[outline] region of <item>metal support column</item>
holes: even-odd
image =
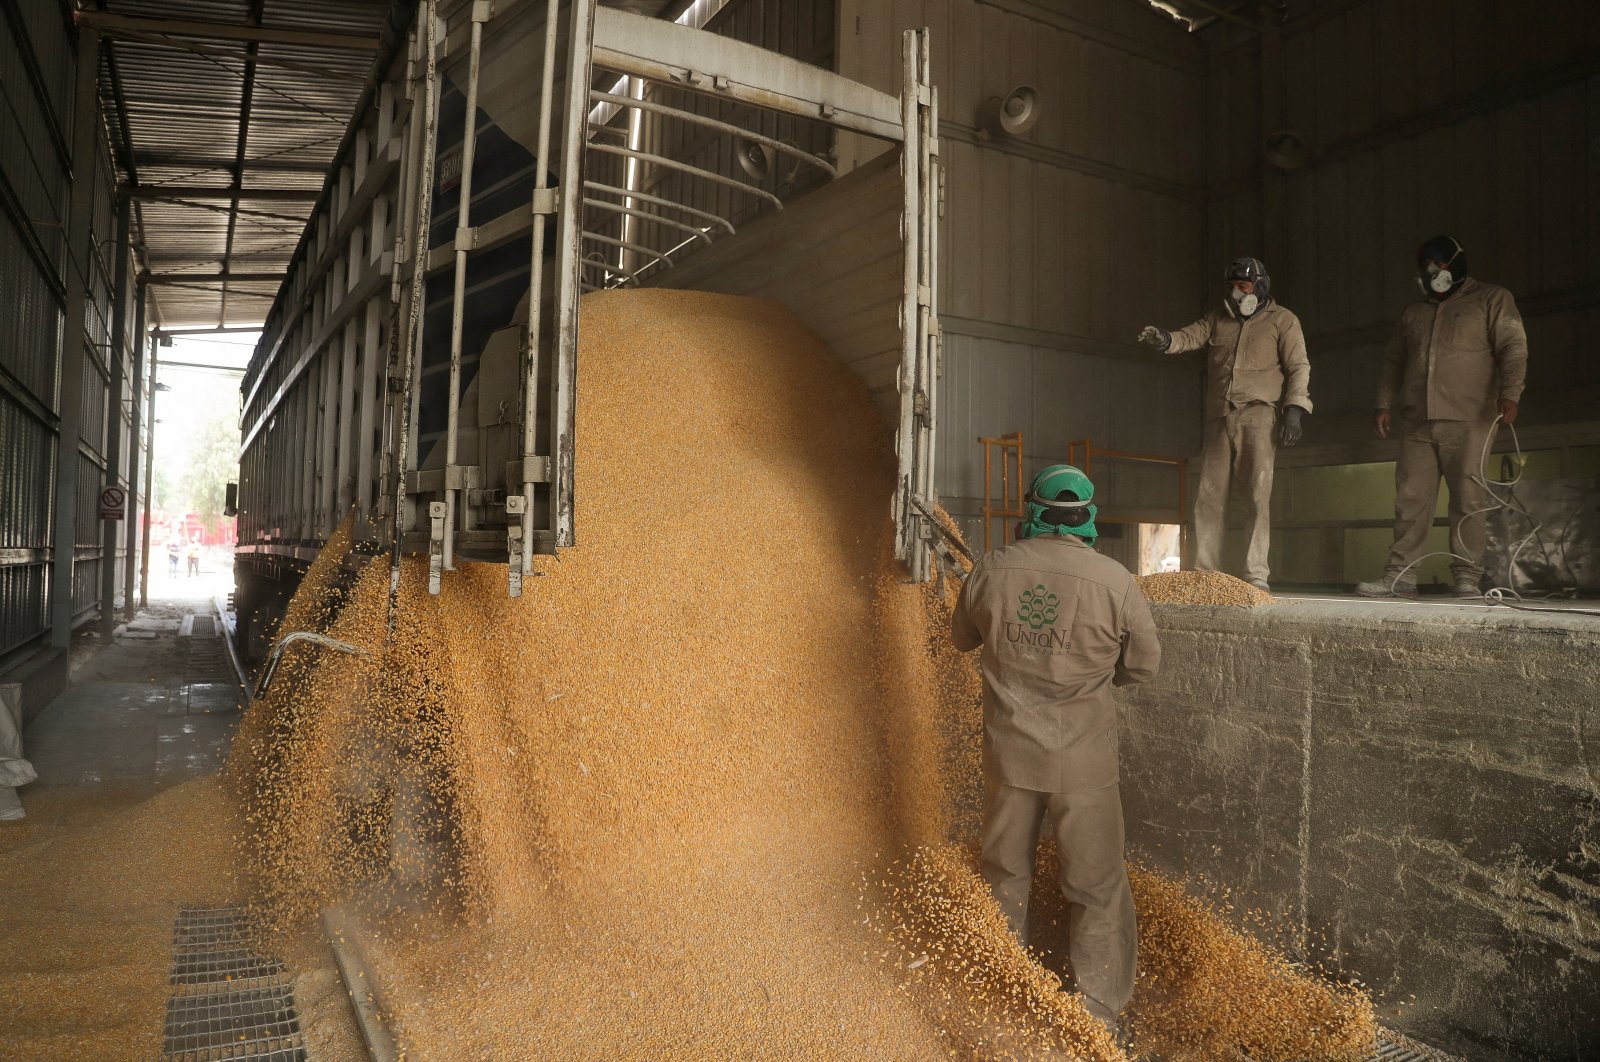
[[[122,414],[128,334],[127,321],[129,286],[128,262],[132,204],[126,197],[118,197],[117,222],[114,250],[112,317],[106,451],[106,486],[124,485],[124,519],[128,517],[131,476],[123,477]],[[109,636],[116,625],[115,601],[117,589],[116,555],[121,529],[116,521],[102,520],[102,547],[99,624],[101,631]],[[131,553],[126,560],[131,564]]]
[[[931,542],[934,531],[921,514],[920,504],[933,496],[933,433],[936,410],[937,358],[936,254],[938,181],[936,95],[931,84],[931,60],[925,31],[907,31],[903,34],[901,99],[903,131],[901,168],[904,192],[902,227],[904,246],[901,320],[903,345],[897,383],[901,401],[896,444],[899,459],[899,480],[892,504],[897,531],[896,556],[906,564],[912,581],[923,582],[931,576]]]
[[[72,137],[72,173],[66,258],[68,271],[61,351],[52,561],[49,592],[52,647],[65,648],[70,645],[73,617],[79,466],[79,446],[82,424],[83,378],[87,362],[84,323],[91,250],[89,246],[97,140],[97,87],[99,68],[100,36],[93,28],[80,30],[74,91]]]
[[[149,364],[147,378],[147,398],[145,452],[144,504],[141,522],[140,574],[140,608],[148,608],[149,601],[150,551],[154,453],[153,448],[154,425],[156,421],[156,402],[158,389],[159,341],[153,334],[149,339]]]
[[[453,480],[458,459],[459,419],[468,256],[476,237],[470,224],[477,139],[477,120],[483,24],[488,20],[492,5],[484,0],[475,0],[472,6],[461,167],[454,241],[454,266],[449,361],[444,494],[445,507],[442,550],[430,554],[440,562],[430,561],[429,592],[439,593],[439,569],[454,570],[454,540],[461,498]]]
[[[596,9],[595,0],[573,0],[567,53],[566,108],[563,125],[562,172],[558,190],[559,250],[557,292],[556,345],[552,379],[550,470],[551,523],[557,548],[575,544],[574,495],[578,317],[582,231],[582,191],[593,38]]]
[[[523,434],[521,445],[521,494],[508,496],[508,596],[521,596],[524,576],[532,573],[535,466],[537,462],[537,385],[541,360],[543,264],[547,220],[556,212],[557,198],[548,185],[553,114],[559,7],[559,0],[547,0],[544,44],[539,92],[540,107],[535,152],[535,186],[530,207],[532,218],[532,239],[527,328],[521,367]],[[552,514],[557,504],[552,494]]]
[[[136,580],[136,559],[141,557],[139,546],[139,518],[140,502],[145,496],[140,487],[141,470],[148,465],[147,455],[141,439],[146,398],[143,373],[145,368],[147,287],[136,280],[136,300],[132,374],[128,389],[131,395],[130,447],[127,483],[128,489],[125,525],[125,554],[123,591],[125,616],[133,617]]]

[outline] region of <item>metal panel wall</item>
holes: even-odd
[[[74,613],[85,616],[101,604],[102,566],[109,563],[116,568],[116,585],[120,587],[125,548],[119,547],[113,557],[104,556],[104,526],[99,517],[98,497],[103,487],[117,485],[127,489],[126,458],[129,453],[129,407],[119,399],[127,396],[132,372],[131,343],[125,341],[119,351],[114,330],[116,255],[132,253],[118,244],[114,167],[103,137],[86,176],[95,183],[90,229],[90,251],[83,262],[87,283],[82,340],[88,355],[84,360],[80,408],[79,473],[75,519]],[[123,337],[132,336],[131,298],[124,303]],[[114,378],[120,374],[122,393],[114,402]],[[113,447],[112,432],[119,436]]]
[[[0,660],[26,649],[49,632],[57,476],[60,461],[77,462],[78,476],[73,523],[72,613],[81,620],[99,604],[103,524],[98,519],[98,490],[108,482],[107,459],[114,451],[124,466],[131,451],[128,407],[112,397],[114,280],[118,252],[114,174],[103,129],[95,130],[93,155],[74,168],[71,157],[76,42],[63,5],[0,0],[0,79],[7,87],[7,106],[0,110],[0,192],[0,292],[4,292],[7,313],[0,315]],[[87,243],[69,255],[71,181],[74,176],[93,187]],[[83,386],[73,408],[82,419],[80,436],[61,446],[63,366],[67,352]],[[84,309],[80,320],[63,321],[69,287],[85,285]],[[131,347],[121,351],[123,381],[131,378]],[[87,358],[79,362],[73,343],[82,343]],[[109,473],[126,486],[124,468]]]
[[[4,293],[6,312],[0,315],[0,659],[47,632],[52,513],[58,415],[63,259],[68,193],[64,117],[70,110],[72,54],[64,20],[54,5],[6,3],[0,4],[0,80],[7,86],[8,107],[0,109],[0,142],[11,146],[0,155],[0,292]]]
[[[1600,324],[1600,110],[1600,7],[1570,0],[1529,6],[1500,0],[1465,0],[1445,6],[1430,0],[1368,0],[1334,5],[1298,4],[1282,30],[1282,62],[1264,65],[1255,38],[1218,53],[1206,105],[1209,181],[1215,191],[1206,236],[1209,260],[1258,253],[1272,269],[1275,293],[1302,318],[1307,333],[1316,413],[1302,448],[1282,452],[1273,523],[1292,534],[1275,536],[1274,570],[1293,583],[1345,583],[1372,576],[1382,553],[1355,546],[1361,535],[1386,541],[1391,492],[1383,475],[1338,518],[1317,510],[1310,468],[1393,461],[1397,447],[1374,439],[1369,418],[1384,344],[1405,303],[1416,297],[1414,251],[1420,240],[1441,232],[1455,235],[1467,249],[1474,275],[1512,290],[1526,319],[1530,351],[1528,386],[1518,427],[1525,450],[1600,439],[1600,369],[1584,341]],[[1262,169],[1263,117],[1252,101],[1269,93],[1282,99],[1283,126],[1302,138],[1311,152],[1308,166],[1289,173]]]
[[[947,171],[941,253],[941,323],[945,338],[937,491],[971,538],[980,533],[976,515],[982,503],[982,454],[977,437],[1023,431],[1030,470],[1065,457],[1067,441],[1090,436],[1097,447],[1176,455],[1192,454],[1199,446],[1199,367],[1194,361],[1153,357],[1133,341],[1141,325],[1155,320],[1187,322],[1199,313],[1204,289],[1197,275],[1204,229],[1202,122],[1206,61],[1204,49],[1164,18],[1132,4],[1078,5],[1060,12],[1020,0],[897,0],[892,6],[863,0],[841,0],[838,71],[884,89],[898,76],[897,35],[906,27],[930,27],[941,115],[942,159]],[[1171,473],[1107,464],[1095,471],[1112,512],[1175,519],[1178,493]],[[1021,136],[985,135],[980,114],[985,102],[1025,84],[1039,90],[1039,123]],[[841,142],[841,167],[866,158],[858,141]]]

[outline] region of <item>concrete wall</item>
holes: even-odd
[[[1158,13],[1126,0],[1083,0],[1046,4],[1022,0],[839,0],[838,71],[898,94],[902,30],[930,28],[947,187],[940,262],[940,316],[945,335],[937,487],[947,507],[978,540],[983,479],[979,436],[1023,431],[1029,471],[1065,457],[1068,441],[1089,436],[1098,447],[1158,453],[1192,452],[1199,444],[1199,375],[1195,363],[1153,355],[1132,341],[1154,305],[1191,318],[1200,308],[1199,263],[1204,211],[1201,129],[1206,67],[1203,45]],[[1117,506],[1176,517],[1176,479],[1168,470],[1106,465],[1096,470]],[[1023,84],[1040,92],[1041,116],[1034,129],[1018,137],[985,139],[978,130],[981,105]],[[841,145],[841,164],[861,156],[848,140]]]
[[[1403,305],[1414,296],[1414,249],[1423,238],[1445,231],[1462,240],[1476,276],[1511,288],[1526,318],[1531,352],[1528,388],[1519,425],[1527,449],[1600,442],[1600,375],[1586,340],[1600,324],[1600,59],[1600,7],[1580,0],[1527,4],[1506,0],[1295,0],[1282,27],[1256,34],[1222,23],[1201,34],[1214,48],[1205,106],[1208,203],[1205,248],[1208,265],[1241,253],[1261,256],[1272,270],[1275,292],[1305,323],[1313,367],[1312,394],[1318,408],[1302,448],[1280,454],[1280,469],[1393,461],[1396,446],[1373,439],[1369,420],[1382,348]],[[1388,539],[1393,483],[1378,476],[1369,492],[1345,497],[1358,512],[1327,519],[1280,490],[1275,509],[1274,573],[1282,581],[1339,583],[1374,576],[1373,548],[1361,539]],[[1264,134],[1292,130],[1310,149],[1310,164],[1290,173],[1262,166]]]
[[[1157,606],[1165,659],[1156,682],[1123,694],[1123,789],[1130,844],[1155,865],[1177,874],[1203,874],[1235,889],[1235,897],[1277,913],[1345,972],[1374,987],[1388,1023],[1472,1059],[1583,1057],[1600,1041],[1600,753],[1600,618],[1519,613],[1464,606],[1296,603],[1244,610]]]

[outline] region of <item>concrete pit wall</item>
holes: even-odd
[[[1389,1025],[1472,1059],[1583,1058],[1600,1042],[1600,619],[1438,604],[1294,602],[1251,610],[1157,606],[1165,659],[1157,682],[1123,693],[1123,789],[1130,846],[1172,874],[1201,874],[1243,893],[1244,903],[1277,912],[1337,969],[1374,987]]]

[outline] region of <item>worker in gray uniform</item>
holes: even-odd
[[[1448,487],[1451,566],[1455,596],[1467,599],[1480,596],[1489,499],[1482,466],[1499,422],[1514,425],[1524,385],[1528,352],[1524,324],[1510,291],[1469,277],[1466,252],[1454,238],[1441,234],[1419,246],[1417,282],[1422,296],[1406,306],[1389,342],[1380,373],[1373,423],[1380,439],[1398,428],[1401,446],[1397,463],[1394,541],[1383,578],[1358,584],[1356,592],[1369,597],[1417,595],[1415,568],[1433,524],[1441,475]]]
[[[985,792],[981,871],[1013,931],[1026,942],[1026,917],[1041,825],[1049,817],[1060,856],[1059,884],[1069,908],[1070,966],[1090,1012],[1113,1029],[1134,988],[1136,949],[1135,913],[1124,861],[1124,831],[1119,787],[1117,717],[1111,687],[1147,681],[1156,674],[1161,650],[1146,600],[1129,571],[1092,548],[1097,537],[1093,483],[1076,467],[1056,464],[1038,473],[1030,487],[1018,542],[981,557],[968,575],[952,617],[952,641],[963,652],[982,646],[981,668],[984,682],[983,765]]]
[[[1246,581],[1263,590],[1269,590],[1270,502],[1277,445],[1295,446],[1303,436],[1303,417],[1313,409],[1309,395],[1310,367],[1301,325],[1296,315],[1271,298],[1269,274],[1260,260],[1239,257],[1230,264],[1225,278],[1229,287],[1221,311],[1210,311],[1188,327],[1169,333],[1154,326],[1144,327],[1138,339],[1161,351],[1177,354],[1205,347],[1207,368],[1204,433],[1199,489],[1192,509],[1196,544],[1194,566],[1201,570],[1220,570],[1225,506],[1231,488],[1244,488],[1247,536]]]

